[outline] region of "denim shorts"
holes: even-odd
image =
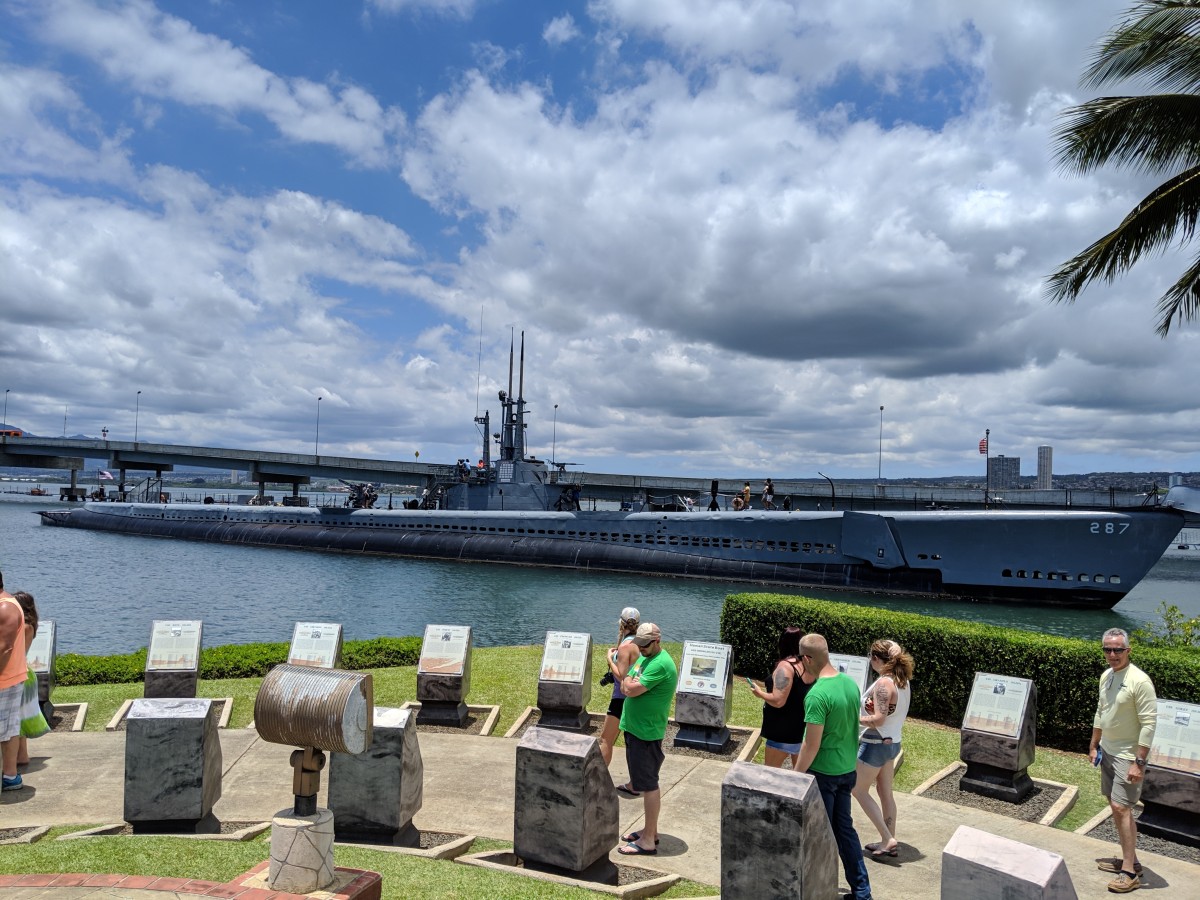
[[[893,741],[889,743],[877,743],[861,742],[858,751],[858,760],[864,764],[874,768],[880,768],[887,762],[896,758],[900,751],[900,742]]]
[[[799,754],[802,742],[790,743],[784,743],[768,739],[764,742],[766,746],[789,754]]]

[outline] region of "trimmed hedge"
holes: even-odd
[[[144,677],[147,650],[143,648],[133,653],[113,656],[88,656],[77,654],[57,655],[55,662],[55,682],[61,686],[141,682]],[[201,650],[200,677],[204,679],[230,679],[262,677],[275,665],[286,661],[289,644],[280,642],[220,646]],[[342,667],[350,671],[415,665],[418,661],[422,639],[418,637],[380,637],[375,639],[346,641],[343,645]]]
[[[873,640],[887,638],[899,641],[916,660],[910,713],[915,717],[960,728],[976,671],[1031,679],[1037,688],[1037,744],[1079,752],[1088,747],[1097,700],[1098,680],[1106,666],[1099,651],[1100,641],[1065,638],[1040,633],[793,596],[758,594],[727,595],[721,614],[721,640],[733,646],[736,672],[759,678],[769,674],[775,663],[778,638],[784,628],[793,625],[825,636],[832,651],[864,656]],[[1133,662],[1153,679],[1158,697],[1200,704],[1200,654],[1188,649],[1166,649],[1134,646]]]

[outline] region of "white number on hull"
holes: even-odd
[[[1126,522],[1118,522],[1120,523],[1108,522],[1103,523],[1093,522],[1090,528],[1091,534],[1122,534],[1130,527],[1130,523]]]

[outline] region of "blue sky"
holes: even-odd
[[[1062,109],[1085,98],[1077,82],[1090,50],[1126,7],[1112,0],[843,2],[828,0],[599,0],[561,4],[511,0],[351,0],[347,3],[0,0],[0,343],[11,423],[42,434],[77,433],[132,437],[136,391],[141,437],[179,443],[311,452],[319,396],[321,453],[448,461],[478,453],[472,417],[506,386],[510,336],[525,330],[530,449],[599,471],[724,476],[873,477],[879,464],[879,406],[883,404],[883,476],[965,474],[981,469],[976,442],[990,427],[994,452],[1020,457],[1031,474],[1038,444],[1052,444],[1058,471],[1197,470],[1197,326],[1154,336],[1154,300],[1189,260],[1172,252],[1068,307],[1044,301],[1045,275],[1118,222],[1150,184],[1123,171],[1069,178],[1054,167],[1052,133]]]

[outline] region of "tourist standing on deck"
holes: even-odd
[[[753,694],[764,702],[761,734],[765,741],[764,764],[769,767],[782,767],[784,760],[790,758],[792,770],[796,769],[804,731],[805,697],[816,679],[802,668],[800,657],[800,640],[803,632],[798,627],[787,627],[781,634],[778,643],[778,659],[775,667],[762,689],[752,682],[750,688]]]
[[[1108,885],[1108,891],[1116,893],[1130,892],[1140,887],[1141,866],[1136,855],[1137,830],[1132,810],[1140,798],[1147,758],[1154,736],[1157,713],[1155,688],[1150,678],[1130,661],[1129,637],[1123,629],[1111,628],[1102,637],[1102,649],[1109,666],[1100,677],[1099,697],[1089,749],[1089,759],[1100,767],[1102,793],[1109,802],[1121,849],[1121,857],[1098,860],[1100,871],[1113,872],[1117,875]]]
[[[899,843],[895,837],[897,809],[893,791],[895,760],[900,753],[902,728],[909,710],[911,694],[910,681],[914,666],[912,658],[899,643],[889,640],[877,640],[870,646],[869,663],[878,677],[863,694],[859,720],[863,730],[859,740],[856,782],[853,795],[878,831],[881,839],[878,843],[867,843],[864,848],[875,858],[896,857]],[[878,804],[869,794],[873,784],[880,798]]]
[[[24,634],[24,614],[17,600],[10,594],[4,591],[2,575],[0,573],[0,767],[2,771],[2,791],[20,790],[24,785],[17,771],[22,702],[27,671]]]
[[[616,789],[630,796],[642,796],[644,805],[644,824],[642,830],[621,837],[628,843],[617,851],[623,855],[654,855],[659,841],[658,823],[661,806],[659,775],[664,758],[662,745],[678,678],[677,668],[672,658],[662,649],[660,628],[652,623],[643,623],[638,629],[633,640],[642,655],[623,680],[621,687],[626,697],[619,726],[625,734],[626,756],[630,780]]]
[[[764,509],[769,510],[774,510],[774,486],[771,479],[767,477],[761,497]]]
[[[798,764],[798,772],[811,772],[815,779],[830,822],[853,900],[871,900],[871,889],[858,836],[852,821],[851,797],[856,781],[860,697],[857,682],[830,664],[828,646],[824,636],[809,633],[800,640],[800,653],[805,669],[817,679],[805,698],[805,717],[806,727]]]
[[[626,607],[620,612],[619,623],[618,644],[607,651],[606,658],[613,686],[610,702],[600,738],[600,749],[606,765],[611,764],[613,748],[620,731],[620,722],[625,697],[621,689],[621,683],[633,665],[640,657],[640,652],[633,640],[640,623],[640,611],[633,607]]]

